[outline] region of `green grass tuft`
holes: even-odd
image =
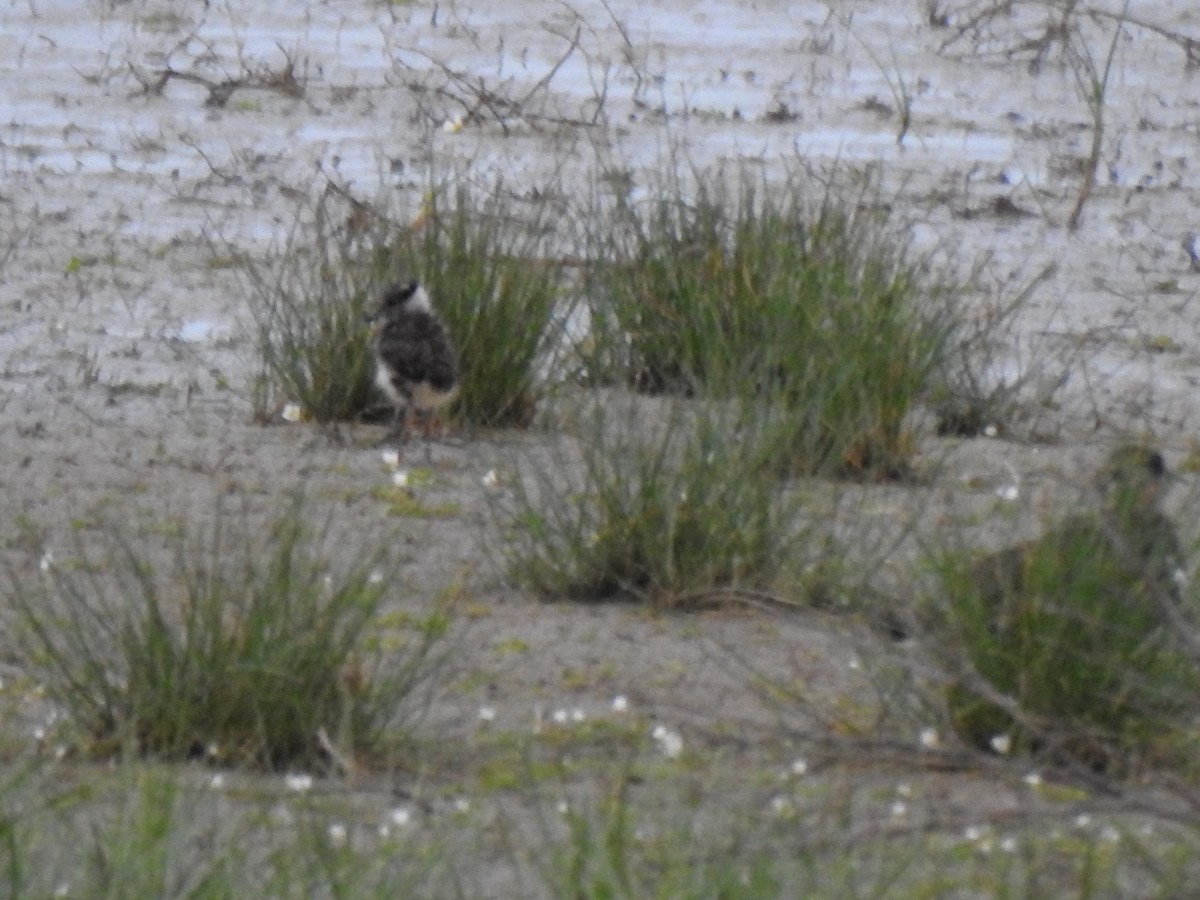
[[[1134,575],[1114,556],[1101,531],[1080,528],[1061,531],[1052,540],[1026,545],[1020,560],[1021,589],[1001,590],[1007,575],[983,570],[964,553],[946,553],[939,566],[946,598],[939,612],[947,646],[961,648],[969,675],[953,683],[948,694],[951,717],[957,731],[966,741],[984,749],[1004,747],[1011,753],[1041,752],[1052,758],[1119,773],[1134,759],[1168,762],[1189,739],[1187,721],[1200,685],[1200,670],[1164,614],[1164,604],[1177,603]],[[992,558],[1013,563],[1016,554]]]
[[[303,417],[323,424],[357,419],[378,402],[373,381],[374,366],[364,319],[375,307],[380,285],[354,233],[339,225],[335,200],[328,192],[313,209],[311,219],[300,210],[285,246],[271,265],[247,267],[250,309],[257,327],[259,368],[255,376],[252,398],[256,420],[265,424],[276,420],[287,403],[299,404]]]
[[[302,498],[297,495],[266,531],[219,505],[210,530],[173,539],[173,560],[160,573],[153,550],[116,527],[107,534],[102,553],[84,554],[80,563],[30,575],[10,570],[10,578],[34,672],[84,735],[89,753],[104,756],[127,752],[164,760],[202,759],[274,769],[331,764],[317,736],[322,731],[342,756],[358,760],[378,750],[402,702],[430,672],[433,648],[444,630],[436,617],[418,623],[384,652],[383,641],[374,631],[392,583],[384,554],[364,555],[341,567],[326,562],[329,543],[307,525]]]
[[[410,224],[398,224],[381,211],[360,202],[350,213],[376,226],[368,233],[343,223],[333,195],[327,193],[310,216],[298,214],[296,230],[272,267],[249,268],[253,315],[258,327],[260,368],[254,387],[255,418],[264,422],[276,419],[287,403],[298,403],[305,418],[324,423],[370,418],[384,408],[373,381],[374,365],[364,317],[376,309],[383,289],[389,282],[416,277],[424,283],[447,326],[460,359],[460,387],[451,414],[461,422],[482,427],[525,427],[532,421],[561,342],[568,309],[562,300],[559,266],[547,258],[549,240],[557,235],[547,222],[548,205],[537,204],[524,220],[516,202],[499,188],[482,197],[463,184],[453,189],[432,191],[422,212]]]
[[[767,590],[796,555],[803,534],[794,524],[795,501],[779,489],[778,476],[762,463],[764,441],[774,439],[769,431],[745,422],[736,404],[612,396],[601,400],[585,418],[579,438],[564,438],[553,462],[535,461],[524,467],[512,491],[500,494],[496,502],[504,534],[504,553],[516,578],[544,593],[594,601],[630,596],[666,606],[693,605],[721,592]]]
[[[568,311],[562,299],[560,268],[548,257],[550,240],[557,237],[547,218],[551,209],[543,203],[533,208],[528,221],[522,219],[515,202],[499,188],[480,198],[464,184],[453,188],[432,192],[419,226],[401,235],[391,251],[400,268],[418,276],[429,289],[459,352],[461,365],[461,387],[452,410],[458,418],[472,425],[487,427],[527,427],[533,419],[544,388],[545,377],[553,367]]]
[[[947,286],[936,283],[924,263],[916,261],[867,190],[844,196],[830,187],[814,204],[798,181],[763,186],[744,178],[732,192],[719,175],[700,177],[689,198],[677,182],[661,185],[646,205],[618,204],[613,227],[602,230],[590,310],[593,333],[584,361],[596,381],[619,380],[643,392],[761,399],[787,412],[778,421],[783,463],[790,472],[850,471],[889,476],[904,473],[914,448],[907,417],[929,384],[953,327]]]

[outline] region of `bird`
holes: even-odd
[[[1172,683],[1195,685],[1170,640],[1181,609],[1184,555],[1175,527],[1160,505],[1170,479],[1162,452],[1144,443],[1129,441],[1112,449],[1093,481],[1101,503],[1095,512],[1072,515],[1038,537],[973,560],[958,600],[962,635],[975,675],[950,687],[951,713],[960,734],[983,749],[995,748],[997,740],[1028,750],[1046,749],[1098,769],[1112,766],[1121,737],[1150,730],[1172,712],[1182,692],[1162,690],[1167,679],[1187,679]],[[997,696],[1006,696],[1017,705],[998,706]]]
[[[1110,563],[1123,578],[1117,587],[1135,586],[1140,592],[1151,591],[1168,600],[1179,601],[1183,551],[1173,524],[1160,506],[1170,476],[1160,451],[1141,443],[1123,443],[1111,451],[1092,482],[1101,502],[1098,512],[1070,516],[1040,537],[983,557],[972,565],[972,582],[985,601],[995,608],[1034,589],[1039,575],[1052,569],[1055,582],[1069,588],[1075,577],[1096,569],[1098,562]]]
[[[375,363],[375,384],[395,407],[391,437],[399,441],[406,440],[409,414],[413,413],[424,419],[426,438],[433,413],[456,398],[459,387],[459,371],[457,354],[444,324],[433,308],[429,293],[419,281],[413,280],[386,288],[377,311],[370,318],[370,343]]]

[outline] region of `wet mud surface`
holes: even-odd
[[[900,529],[949,507],[990,510],[1004,486],[1019,485],[1019,510],[979,529],[980,543],[998,545],[1038,530],[1121,433],[1153,433],[1176,469],[1194,453],[1200,412],[1200,267],[1186,249],[1200,222],[1200,79],[1176,44],[1136,27],[1119,40],[1106,100],[1105,132],[1097,183],[1076,230],[1066,228],[1092,141],[1092,118],[1071,66],[1051,49],[1036,68],[998,39],[980,42],[927,22],[920,3],[481,4],[64,2],[36,0],[0,6],[0,434],[4,506],[0,536],[12,565],[28,565],[28,528],[61,561],[77,535],[115,515],[123,521],[185,520],[210,513],[214,494],[242,495],[267,516],[301,483],[346,545],[391,533],[403,544],[404,595],[423,603],[457,582],[465,595],[452,674],[421,725],[434,740],[465,740],[481,729],[537,730],[558,715],[611,718],[616,696],[648,724],[663,723],[737,770],[739,759],[786,758],[830,720],[772,702],[761,680],[805,687],[829,713],[871,692],[861,661],[881,640],[858,622],[742,606],[684,615],[651,613],[632,605],[588,606],[530,596],[505,582],[483,480],[490,471],[510,471],[557,440],[552,421],[520,433],[470,434],[406,452],[406,464],[431,470],[421,500],[453,511],[428,518],[397,519],[373,491],[392,477],[374,444],[383,430],[360,425],[339,445],[308,424],[254,423],[249,389],[257,366],[252,299],[237,260],[265,261],[281,251],[328,184],[414,215],[428,186],[455,175],[485,186],[501,180],[517,193],[583,197],[598,187],[643,192],[674,153],[700,166],[753,165],[769,176],[794,166],[872,173],[917,246],[984,274],[1007,297],[1053,266],[1007,335],[1000,374],[1033,366],[1034,441],[927,438],[928,483],[915,487],[860,487],[862,506]],[[1153,4],[1154,22],[1176,33],[1200,35],[1200,18],[1187,2]],[[1013,804],[1010,784],[972,785],[1002,811]],[[1172,504],[1185,520],[1192,476],[1181,476]],[[1106,54],[1111,28],[1093,30],[1096,59]],[[1049,404],[1037,404],[1038,385],[1060,385]],[[901,138],[904,96],[912,111]]]

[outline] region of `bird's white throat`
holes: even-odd
[[[432,307],[430,297],[423,285],[418,285],[412,295],[405,303],[406,308],[410,310],[424,312],[432,312]]]
[[[381,362],[377,362],[375,374],[375,383],[394,405],[402,405],[407,402],[403,395],[397,390],[392,381],[390,370]]]

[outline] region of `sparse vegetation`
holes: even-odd
[[[1113,26],[1113,32],[1102,65],[1098,65],[1091,49],[1076,23],[1067,24],[1064,17],[1064,29],[1069,29],[1070,38],[1067,45],[1080,96],[1084,98],[1092,121],[1090,150],[1084,166],[1082,179],[1075,203],[1067,220],[1067,226],[1072,230],[1078,229],[1084,208],[1094,189],[1105,140],[1105,127],[1108,86],[1113,70],[1113,64],[1123,31],[1124,18],[1130,6],[1126,0],[1120,17]]]
[[[1129,570],[1160,518],[1113,539],[1109,521],[1066,519],[1047,485],[1080,447],[1021,446],[1089,416],[1102,433],[1141,419],[1179,453],[1187,443],[1197,251],[1187,214],[1194,118],[1162,73],[1200,60],[1183,3],[1137,17],[1093,0],[921,0],[916,7],[838,3],[781,39],[716,5],[658,40],[664,10],[558,5],[532,28],[512,4],[206,4],[177,15],[163,3],[9,4],[2,69],[19,89],[1,135],[0,250],[9,513],[0,530],[0,895],[18,897],[505,897],[1188,896],[1200,878],[1200,646],[1190,531],[1169,572]],[[250,428],[228,379],[251,379],[257,421],[373,422],[381,412],[364,321],[388,283],[424,280],[463,358],[455,439],[373,455],[355,428],[339,447],[296,430]],[[1061,307],[1025,303],[1062,260]],[[1170,50],[1171,63],[1139,69],[1146,41]],[[450,628],[473,652],[445,659]],[[221,235],[206,259],[194,234]],[[653,158],[656,141],[692,155]],[[272,254],[256,241],[290,228]],[[690,160],[736,160],[736,174]],[[508,569],[477,552],[490,540]],[[232,303],[254,317],[248,340]]]
[[[430,193],[418,226],[403,234],[392,249],[393,259],[420,277],[433,296],[458,349],[462,367],[460,393],[452,409],[459,418],[469,424],[486,427],[525,427],[531,422],[562,347],[564,326],[571,311],[561,289],[562,275],[552,254],[563,237],[552,220],[553,206],[546,201],[520,205],[499,186],[481,198],[465,182]]]
[[[981,596],[981,586],[960,569],[951,569],[946,583],[954,598],[947,611],[954,624],[945,637],[966,654],[970,675],[950,690],[950,709],[956,727],[965,740],[987,751],[1002,746],[1007,753],[1030,754],[1121,772],[1127,771],[1130,759],[1165,761],[1180,757],[1185,716],[1193,707],[1200,676],[1194,661],[1171,641],[1155,600],[1131,589],[1127,574],[1106,561],[1085,534],[1076,543],[1055,549],[1063,555],[1037,554],[1027,562],[1028,592],[1010,598],[1000,609]]]
[[[343,189],[329,190],[314,209],[315,250],[290,242],[271,272],[251,269],[262,368],[255,389],[256,415],[261,422],[274,419],[288,402],[298,403],[305,417],[324,423],[359,419],[381,409],[373,380],[374,369],[364,317],[375,310],[383,286],[398,279],[417,277],[425,284],[445,321],[460,358],[460,387],[451,413],[464,424],[487,427],[524,427],[530,423],[554,367],[570,305],[562,298],[560,268],[547,256],[551,240],[560,237],[544,220],[551,212],[546,202],[527,206],[532,220],[521,220],[517,203],[499,188],[482,199],[463,182],[454,187],[430,192],[425,206],[411,223],[401,226],[377,209],[349,198]]]
[[[256,323],[260,367],[254,379],[253,401],[256,420],[264,423],[276,420],[288,403],[297,403],[303,416],[322,424],[357,419],[374,405],[373,364],[364,317],[374,310],[381,282],[364,259],[362,240],[341,210],[338,195],[327,191],[313,209],[311,219],[299,209],[286,244],[271,265],[247,267],[251,299],[250,309]]]
[[[154,554],[124,527],[111,528],[103,548],[27,571],[9,570],[9,585],[28,649],[27,664],[66,713],[85,756],[133,755],[172,761],[199,759],[226,765],[252,765],[275,770],[299,766],[335,768],[378,751],[408,697],[432,671],[435,648],[447,624],[440,612],[416,617],[408,628],[388,628],[382,607],[395,583],[384,553],[370,550],[346,564],[328,559],[326,538],[307,523],[299,494],[261,536],[246,518],[218,503],[213,524],[202,534],[186,527],[173,539],[173,562],[165,571],[153,563]]]
[[[645,205],[620,204],[610,238],[595,253],[600,260],[591,307],[593,335],[586,360],[595,379],[617,378],[646,393],[738,398],[763,404],[749,415],[767,415],[777,423],[779,442],[773,451],[782,470],[801,473],[850,472],[886,478],[905,473],[915,446],[908,418],[929,384],[957,321],[953,291],[907,251],[868,189],[845,194],[828,187],[814,203],[799,180],[767,186],[743,178],[731,190],[718,175],[701,175],[692,190],[679,183],[663,186]]]
[[[986,435],[1022,438],[1037,432],[1039,412],[1050,407],[1069,370],[1066,362],[1061,358],[1051,361],[1046,353],[1035,353],[1018,365],[1014,359],[1014,348],[1020,344],[1014,331],[1019,314],[1026,309],[1037,288],[1054,276],[1054,266],[1048,266],[1008,299],[985,302],[982,309],[957,319],[955,331],[939,360],[938,369],[924,403],[935,418],[934,428],[938,435],[968,437]]]
[[[945,598],[939,609],[943,644],[962,649],[959,677],[950,690],[950,709],[956,728],[972,745],[1019,754],[1038,752],[1048,758],[1124,774],[1133,760],[1160,764],[1185,758],[1180,748],[1194,741],[1195,696],[1200,685],[1197,623],[1182,595],[1179,580],[1185,560],[1171,523],[1155,506],[1165,478],[1158,453],[1134,446],[1117,449],[1101,472],[1105,504],[1098,512],[1070,517],[1037,539],[976,560],[951,552],[941,562]]]
[[[10,896],[187,896],[200,898],[330,896],[519,896],[531,897],[696,896],[841,898],[854,893],[915,896],[1023,890],[1031,885],[1059,896],[1121,896],[1132,882],[1151,895],[1184,893],[1195,874],[1196,839],[1186,827],[1125,827],[1101,809],[1062,802],[1065,813],[1047,834],[1045,812],[1013,815],[995,826],[972,823],[946,832],[929,827],[944,823],[921,785],[906,782],[877,791],[810,778],[776,778],[766,805],[727,784],[702,792],[695,773],[664,765],[650,754],[622,752],[619,759],[598,764],[589,774],[599,788],[594,794],[574,791],[560,781],[567,769],[561,764],[534,789],[489,792],[463,810],[419,812],[407,803],[379,808],[348,803],[345,794],[292,789],[282,781],[245,790],[219,784],[219,777],[138,763],[92,771],[86,785],[56,787],[64,772],[50,764],[35,768],[31,781],[0,784],[0,802],[23,815],[10,819],[0,851],[0,886]],[[54,803],[30,806],[30,790],[54,796]],[[497,818],[509,828],[502,847],[493,838]],[[1027,803],[1040,805],[1038,791],[1025,787]],[[651,779],[661,783],[653,795],[642,786]],[[486,868],[466,863],[486,858]],[[897,816],[898,804],[912,809]]]
[[[523,466],[513,491],[498,502],[504,552],[516,577],[544,593],[585,599],[638,598],[667,606],[695,606],[724,593],[768,591],[786,566],[803,556],[795,516],[796,500],[780,490],[776,474],[764,461],[764,453],[775,437],[770,428],[742,415],[737,403],[693,402],[667,398],[647,409],[631,396],[610,395],[581,414],[577,437],[563,439],[552,465]]]

